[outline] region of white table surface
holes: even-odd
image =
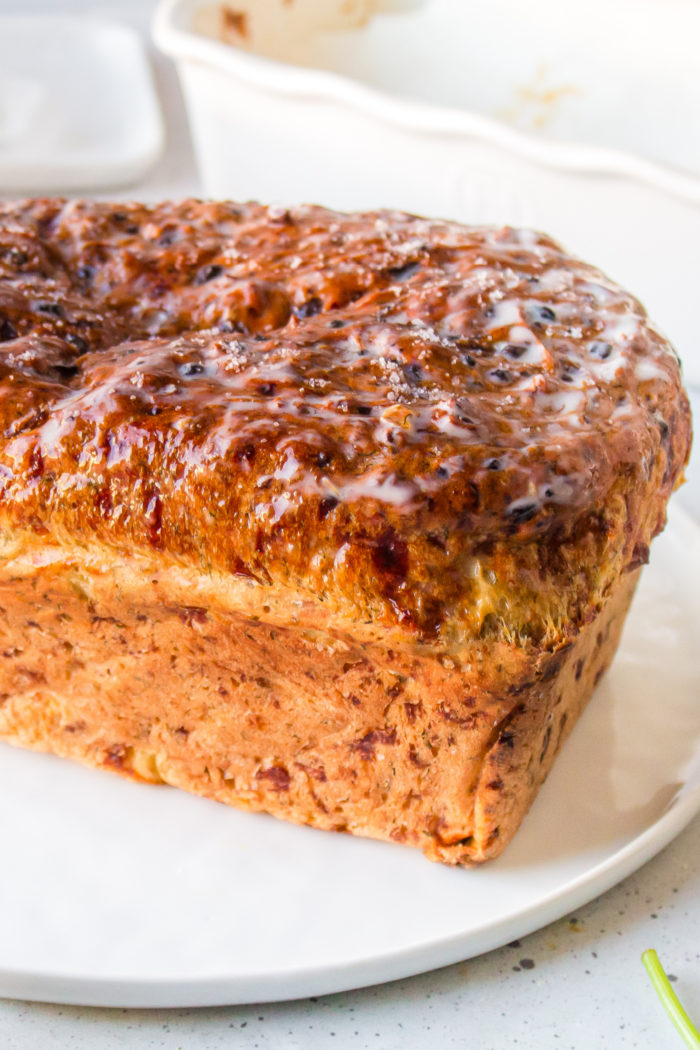
[[[644,948],[656,947],[690,1013],[700,1019],[700,816],[665,851],[626,881],[586,907],[512,945],[458,965],[388,985],[298,1002],[218,1009],[154,1011],[104,1010],[0,1000],[0,1046],[3,1050],[57,1048],[68,1050],[123,1050],[136,1047],[199,1050],[219,1047],[282,1050],[346,1047],[391,1048],[460,1047],[470,1050],[527,1050],[635,1047],[653,1050],[682,1046],[658,1004],[639,959]],[[151,199],[198,194],[197,176],[176,76],[166,60],[154,55],[154,70],[168,129],[167,150],[146,181],[117,196]],[[146,33],[154,0],[62,0],[60,10],[113,15]],[[700,455],[695,455],[688,472],[688,484],[674,497],[700,522]],[[58,10],[52,0],[0,0],[0,13]],[[691,392],[696,418],[700,418],[700,391]]]

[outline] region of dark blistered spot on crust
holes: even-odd
[[[299,762],[295,762],[295,766],[303,771],[312,779],[320,783],[325,783],[327,780],[327,776],[324,768],[320,765],[310,765]]]
[[[546,755],[549,748],[552,728],[549,724],[545,730],[539,757],[540,764],[544,761]]]
[[[372,560],[377,573],[388,581],[392,590],[400,584],[405,581],[408,571],[408,551],[407,544],[396,536],[393,530],[388,530],[375,541],[372,547]]]
[[[416,766],[418,768],[426,768],[430,765],[429,761],[420,757],[416,749],[415,745],[411,744],[408,750],[408,758],[412,765]]]
[[[527,693],[532,689],[534,684],[535,684],[533,679],[527,679],[524,681],[513,683],[508,690],[510,695],[516,696]]]
[[[60,303],[52,302],[40,302],[36,304],[35,309],[40,313],[53,316],[58,318],[63,317],[63,308]]]
[[[413,276],[420,269],[420,263],[416,261],[411,261],[402,265],[391,267],[386,271],[388,275],[392,280],[401,282]]]
[[[107,750],[104,755],[104,764],[120,770],[125,768],[127,753],[127,748],[123,745],[114,745]]]
[[[323,308],[323,303],[321,299],[317,297],[311,297],[310,299],[292,308],[293,315],[299,319],[304,319],[315,316],[321,312]]]
[[[57,377],[62,381],[68,383],[80,374],[79,365],[72,363],[59,363],[53,366],[53,370]]]
[[[557,652],[547,659],[545,666],[541,674],[541,681],[545,682],[550,680],[558,674],[565,659],[566,653],[571,646],[569,645],[559,649]]]
[[[86,728],[86,723],[82,720],[77,720],[77,721],[70,723],[63,726],[63,731],[70,734],[74,734],[83,732]]]
[[[445,539],[436,533],[428,533],[426,540],[430,545],[443,552],[447,552],[447,545]]]
[[[186,607],[178,607],[177,614],[181,621],[188,626],[200,625],[204,624],[208,621],[209,617],[207,610],[200,607],[188,606]]]
[[[12,323],[5,318],[0,318],[0,342],[10,341],[16,339],[18,334],[16,329]]]
[[[523,703],[519,703],[509,714],[502,724],[497,737],[497,746],[503,748],[514,749],[515,745],[515,733],[512,728],[512,724],[517,717],[522,714],[525,708]]]
[[[29,458],[29,468],[28,472],[30,477],[33,479],[40,479],[44,472],[44,460],[42,452],[40,448],[34,447],[30,453]]]
[[[256,779],[268,783],[275,791],[282,792],[289,790],[291,779],[287,769],[279,765],[274,765],[265,769],[258,770],[256,774]]]
[[[408,722],[411,724],[415,724],[417,718],[421,716],[423,712],[423,706],[422,702],[412,702],[406,701],[404,704],[404,708]]]
[[[397,739],[395,730],[387,730],[377,729],[369,732],[359,739],[352,742],[351,749],[358,754],[365,760],[370,760],[374,758],[376,748],[383,746],[395,746]]]
[[[245,577],[251,579],[256,579],[258,578],[252,570],[240,557],[237,556],[233,558],[229,568],[234,575]]]
[[[515,526],[520,525],[530,521],[538,512],[540,508],[540,503],[526,497],[515,501],[508,506],[505,513],[506,519]]]
[[[195,278],[195,284],[204,284],[216,279],[224,272],[222,266],[217,264],[210,264],[203,267],[197,274]]]
[[[110,490],[105,488],[98,491],[96,498],[96,506],[99,514],[107,518],[114,512],[114,506]]]
[[[568,715],[565,711],[561,716],[559,723],[559,729],[557,741],[557,751],[559,747],[563,738],[564,732],[565,732],[568,720]]]
[[[330,496],[322,499],[319,504],[319,518],[323,520],[337,507],[339,502],[337,498]]]
[[[148,533],[151,546],[158,548],[162,545],[162,527],[163,505],[160,493],[154,492],[148,495],[145,505],[145,518],[148,525]]]
[[[81,355],[86,353],[89,351],[90,347],[88,340],[81,335],[75,332],[66,332],[64,337],[66,342],[77,354]],[[76,365],[76,373],[80,370]]]
[[[473,713],[464,714],[449,707],[443,703],[438,703],[436,710],[440,717],[445,721],[459,726],[462,728],[473,728],[477,721],[477,716]]]
[[[631,559],[627,566],[627,571],[633,571],[648,563],[649,559],[649,545],[646,543],[638,543],[634,548]]]
[[[238,447],[237,447],[234,453],[234,458],[239,462],[244,461],[251,464],[255,459],[256,451],[254,445],[247,443]]]

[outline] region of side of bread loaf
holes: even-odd
[[[339,631],[272,625],[229,608],[226,587],[162,564],[106,558],[83,561],[76,550],[71,559],[38,566],[27,555],[6,562],[0,575],[0,737],[22,746],[51,752],[153,782],[163,782],[246,809],[263,810],[295,822],[417,845],[432,859],[465,864],[495,856],[516,830],[599,677],[612,659],[638,574],[627,574],[592,622],[555,648],[525,655],[500,641],[482,641],[455,657],[437,647],[363,640]]]

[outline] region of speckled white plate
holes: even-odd
[[[548,923],[611,887],[664,847],[700,809],[700,529],[675,509],[665,533],[655,541],[614,666],[599,688],[517,836],[502,858],[475,871],[435,866],[410,849],[285,825],[267,817],[245,814],[165,788],[135,784],[49,757],[0,746],[0,995],[98,1005],[163,1006],[227,1004],[320,994],[402,977],[484,952]]]

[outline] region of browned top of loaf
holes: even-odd
[[[491,585],[520,579],[512,565],[527,565],[532,586],[577,573],[579,566],[554,563],[559,550],[600,557],[600,535],[591,548],[591,533],[620,532],[616,570],[644,559],[647,542],[663,525],[665,504],[687,458],[691,425],[676,356],[637,301],[596,270],[566,255],[551,239],[529,231],[468,227],[390,212],[343,216],[315,206],[284,210],[249,204],[187,202],[150,206],[40,200],[0,206],[0,515],[5,524],[62,543],[90,540],[120,550],[157,551],[191,564],[284,585],[340,604],[359,619],[402,624],[420,637],[434,637],[474,605],[473,577],[486,572]]]

